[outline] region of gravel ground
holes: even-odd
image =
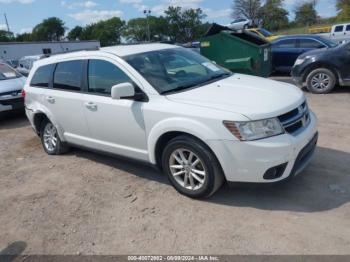
[[[207,200],[195,201],[179,195],[169,184],[166,178],[149,167],[141,164],[76,149],[64,156],[51,157],[45,154],[39,141],[23,115],[2,118],[0,125],[0,253],[22,252],[28,254],[164,254],[350,254],[350,88],[345,88],[328,95],[307,95],[311,107],[319,117],[320,140],[313,162],[303,173],[287,184],[270,187],[256,187],[238,186],[234,188],[223,187],[215,196]]]

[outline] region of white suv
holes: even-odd
[[[36,62],[25,85],[24,91],[27,116],[36,132],[40,135],[44,149],[50,155],[60,154],[66,151],[70,145],[80,146],[145,161],[157,166],[167,174],[174,187],[181,193],[194,198],[211,196],[224,182],[256,182],[260,183],[279,182],[295,175],[305,168],[314,152],[317,140],[316,116],[308,109],[305,97],[299,89],[292,85],[256,77],[232,73],[212,63],[195,52],[176,46],[160,44],[106,47],[98,51],[84,51],[50,57]]]

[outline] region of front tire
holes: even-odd
[[[331,92],[334,88],[336,84],[336,77],[334,73],[330,70],[325,68],[320,68],[310,72],[306,79],[307,89],[311,92],[315,94],[326,94]]]
[[[187,136],[179,136],[170,141],[164,149],[162,157],[162,163],[163,169],[166,173],[171,183],[179,193],[192,198],[205,198],[214,194],[221,186],[224,180],[221,168],[215,156],[204,143],[198,140]]]
[[[52,155],[58,155],[66,153],[69,149],[70,148],[63,144],[58,135],[57,129],[56,128],[49,120],[45,119],[42,123],[41,125],[40,134],[42,144],[44,149],[47,154]]]

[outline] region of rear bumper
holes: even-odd
[[[4,112],[8,111],[24,109],[24,101],[23,97],[19,96],[12,97],[8,96],[10,97],[0,98],[0,112]]]
[[[261,140],[248,142],[232,141],[208,141],[208,143],[216,155],[223,169],[227,182],[233,182],[258,183],[269,183],[280,182],[298,174],[303,171],[310,161],[315,150],[318,137],[317,130],[317,120],[314,114],[310,112],[310,123],[306,129],[299,134],[295,136],[287,134]],[[272,176],[267,175],[271,170],[277,174],[272,173]]]
[[[26,107],[25,108],[25,113],[35,133],[39,134],[39,130],[36,130],[35,126],[34,119],[35,114],[34,111]]]

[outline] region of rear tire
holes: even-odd
[[[326,94],[331,92],[334,88],[336,84],[337,80],[335,75],[331,70],[324,68],[320,68],[315,70],[314,70],[309,73],[306,80],[307,89],[311,92],[315,94]]]
[[[44,149],[47,154],[52,155],[58,155],[63,154],[69,151],[69,147],[63,144],[59,137],[56,127],[47,119],[45,119],[41,124],[40,133],[41,141]]]
[[[217,159],[205,144],[198,140],[187,136],[180,136],[171,140],[164,149],[162,156],[162,163],[163,169],[166,173],[171,183],[179,193],[192,198],[204,198],[209,197],[215,193],[222,185],[224,181],[223,172]]]

